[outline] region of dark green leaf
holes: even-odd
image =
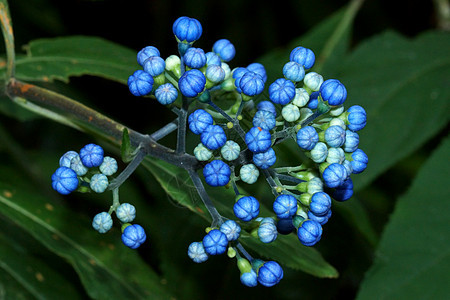
[[[448,234],[448,227],[450,223],[450,203],[448,199],[448,176],[450,168],[450,138],[447,138],[431,156],[419,172],[408,192],[399,199],[390,220],[383,233],[377,252],[376,260],[366,276],[358,295],[358,299],[447,299],[449,294],[450,238]]]

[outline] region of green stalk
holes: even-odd
[[[0,21],[5,44],[7,60],[6,67],[6,82],[13,78],[15,73],[15,55],[14,36],[13,32],[11,19],[7,0],[0,0]]]

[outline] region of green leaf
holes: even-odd
[[[1,273],[0,271],[0,299],[12,299],[19,300],[32,299],[36,299],[34,296],[29,293],[10,275],[6,272],[2,271]]]
[[[27,55],[18,57],[16,61],[16,78],[21,80],[36,81],[52,81],[56,79],[66,82],[68,82],[70,76],[93,75],[124,83],[126,83],[127,78],[138,68],[136,57],[137,52],[125,47],[98,37],[78,36],[71,36],[69,37],[61,37],[50,39],[40,39],[32,41],[26,47]],[[2,68],[0,72],[4,73],[6,69]]]
[[[360,133],[360,147],[365,151],[369,158],[369,164],[367,169],[363,174],[353,177],[355,189],[361,189],[366,186],[378,176],[421,146],[428,140],[439,132],[449,121],[450,101],[450,58],[447,51],[450,47],[450,35],[443,32],[428,32],[419,36],[413,40],[409,40],[393,32],[386,32],[363,43],[342,63],[341,74],[339,78],[346,86],[348,91],[348,98],[346,107],[356,104],[363,106],[368,114],[368,124]]]
[[[382,236],[377,252],[375,262],[368,272],[359,292],[358,299],[444,299],[448,298],[449,288],[448,289],[450,258],[450,237],[448,233],[448,227],[450,223],[450,203],[448,199],[448,176],[450,168],[450,138],[447,138],[431,156],[419,172],[407,193],[400,198]]]
[[[326,262],[318,251],[313,248],[303,246],[293,234],[287,237],[280,236],[277,241],[269,245],[261,243],[256,239],[249,236],[240,238],[240,241],[265,258],[275,260],[284,265],[297,270],[300,270],[318,277],[333,278],[338,276],[338,272],[330,265]],[[186,171],[171,165],[166,162],[146,159],[144,165],[158,181],[169,196],[182,205],[206,219],[210,221],[210,217],[200,199],[195,188],[190,180]],[[235,195],[232,189],[206,187],[209,195],[219,212],[224,216],[230,218],[235,219],[232,209],[234,203]],[[273,215],[261,202],[260,213],[261,216],[268,216]]]
[[[114,228],[99,239],[99,234],[90,228],[91,220],[81,217],[67,209],[61,204],[40,196],[36,193],[27,193],[23,187],[15,188],[0,182],[0,214],[7,218],[28,232],[53,252],[65,258],[71,263],[78,274],[90,297],[95,298],[108,298],[112,295],[118,298],[142,298],[165,299],[169,298],[168,294],[160,285],[158,276],[141,260],[137,252],[127,248],[120,242],[120,233]]]

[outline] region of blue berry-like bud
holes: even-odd
[[[293,122],[297,121],[300,117],[300,111],[298,107],[293,104],[287,104],[287,105],[283,107],[282,112],[281,112],[284,119],[288,122]]]
[[[231,173],[230,167],[227,164],[220,160],[214,160],[204,166],[203,173],[206,183],[211,186],[217,187],[218,186],[224,186],[229,182]]]
[[[80,150],[80,154],[79,155],[82,162],[85,166],[89,168],[94,167],[99,167],[102,163],[104,159],[104,152],[101,146],[94,144],[91,143],[86,145]]]
[[[99,168],[100,172],[105,175],[108,176],[110,176],[117,172],[118,168],[118,166],[117,162],[114,158],[107,156],[105,156],[103,161]]]
[[[158,56],[152,56],[145,60],[143,65],[144,71],[151,75],[153,77],[155,77],[163,73],[165,69],[165,60]]]
[[[220,227],[220,231],[224,233],[229,241],[233,241],[238,239],[240,235],[241,229],[240,227],[235,221],[231,220],[226,220]]]
[[[255,114],[254,118],[253,119],[253,126],[257,127],[261,127],[263,129],[268,130],[272,130],[276,125],[275,115],[271,112],[263,110],[258,110]]]
[[[322,180],[318,177],[315,177],[310,180],[307,185],[307,193],[308,193],[312,195],[315,193],[324,191],[323,190],[323,184]]]
[[[348,110],[348,114],[347,118],[349,124],[347,128],[353,131],[358,131],[364,128],[366,124],[367,120],[367,116],[365,111],[364,108],[358,105],[353,105],[355,106],[351,106]]]
[[[277,263],[273,261],[268,261],[263,264],[259,269],[257,273],[258,275],[258,282],[262,285],[268,287],[274,286],[275,285],[279,283],[279,282],[283,277],[283,271],[280,265]]]
[[[326,161],[331,164],[332,163],[337,163],[342,164],[345,159],[345,154],[343,149],[341,148],[329,148],[328,155]]]
[[[242,284],[248,287],[253,287],[257,286],[257,275],[255,271],[253,270],[249,271],[251,272],[242,273],[240,277],[240,280]]]
[[[294,196],[286,194],[282,194],[282,195],[277,196],[273,204],[273,209],[275,213],[279,219],[284,219],[289,218],[295,215],[297,211],[297,200]]]
[[[320,94],[323,100],[327,102],[328,102],[329,105],[336,106],[343,104],[345,102],[347,95],[347,91],[345,87],[339,80],[334,79],[331,79],[324,81],[320,88]]]
[[[190,244],[188,248],[188,256],[196,263],[200,263],[205,262],[208,258],[208,254],[206,253],[203,245],[202,242],[194,242]]]
[[[319,101],[318,103],[319,92],[312,92],[309,98],[308,104],[308,108],[312,109],[316,109],[318,106]]]
[[[130,92],[135,96],[144,96],[148,94],[152,91],[154,81],[153,77],[149,74],[141,70],[137,70],[129,77],[127,82]]]
[[[244,182],[250,184],[252,184],[256,182],[259,176],[259,171],[255,165],[251,164],[245,164],[247,165],[243,165],[240,170],[240,179]]]
[[[248,65],[246,69],[259,75],[260,75],[263,80],[264,84],[267,80],[267,76],[266,71],[263,65],[259,63],[253,63],[249,65]]]
[[[206,70],[206,78],[210,81],[214,83],[218,83],[224,80],[226,75],[225,72],[220,65],[208,65],[207,69]]]
[[[307,214],[308,218],[309,219],[317,222],[321,225],[325,225],[331,217],[332,213],[332,212],[331,208],[325,216],[317,216],[309,210]]]
[[[348,175],[346,170],[345,167],[337,163],[332,163],[334,164],[331,164],[324,170],[322,175],[324,180],[327,187],[331,188],[335,188],[341,185],[345,180],[347,176]]]
[[[296,62],[290,61],[291,62],[286,63],[283,68],[283,74],[285,77],[287,79],[294,82],[298,82],[302,81],[305,75],[305,71],[302,65]]]
[[[137,55],[137,61],[139,64],[139,65],[143,66],[145,61],[146,60],[151,57],[156,56],[160,57],[160,53],[159,51],[156,47],[152,46],[147,46],[139,51]]]
[[[204,55],[206,55],[207,62],[206,62],[208,66],[212,65],[216,65],[221,66],[222,63],[220,57],[216,54],[213,52],[208,52]]]
[[[217,41],[216,41],[213,46],[213,52],[217,54],[223,61],[228,62],[233,59],[236,53],[235,47],[234,46],[229,40],[225,39],[221,39]]]
[[[317,163],[321,163],[325,161],[327,157],[328,153],[328,148],[326,144],[322,142],[318,142],[310,152],[312,160]]]
[[[266,222],[268,221],[264,222],[263,223],[264,219],[263,220],[258,228],[257,233],[259,238],[261,242],[266,243],[270,243],[276,240],[278,233],[276,225],[274,224],[273,219],[269,218],[273,221]]]
[[[70,163],[70,168],[76,172],[78,176],[82,176],[86,174],[88,170],[89,169],[85,167],[81,161],[81,160],[78,154],[74,157],[73,157]]]
[[[353,172],[353,168],[352,164],[349,160],[345,159],[344,160],[342,163],[342,164],[346,170],[347,172],[347,178],[345,179],[348,179]]]
[[[221,149],[221,154],[224,159],[230,161],[232,161],[238,158],[240,153],[240,145],[235,142],[230,140],[225,143],[225,144]]]
[[[279,219],[277,223],[277,227],[278,233],[285,235],[290,234],[295,228],[292,222],[292,218],[289,218],[285,219]]]
[[[298,131],[296,135],[297,139],[297,144],[303,149],[307,150],[311,150],[315,147],[319,140],[319,137],[317,131],[311,126],[307,126],[302,128]]]
[[[332,196],[335,200],[343,202],[351,198],[353,194],[353,183],[351,178],[348,178],[343,184],[336,188],[332,195]]]
[[[271,112],[276,118],[277,113],[274,105],[269,101],[263,101],[257,104],[257,110],[260,111],[266,111]]]
[[[354,152],[353,152],[351,156],[353,160],[352,159],[351,164],[353,169],[353,173],[355,174],[358,174],[364,171],[367,167],[368,161],[368,157],[364,152],[363,150],[359,149],[358,149]]]
[[[292,81],[288,80],[284,78],[280,78],[275,81],[269,86],[269,97],[271,101],[277,104],[285,105],[287,104],[294,99],[295,95],[295,86]]]
[[[295,105],[299,107],[304,107],[308,102],[310,98],[310,96],[308,92],[305,89],[301,88],[296,88],[296,94],[292,102]]]
[[[187,71],[180,77],[179,82],[179,87],[180,91],[184,96],[193,98],[198,96],[204,90],[206,83],[206,79],[203,73],[195,68],[191,70]]]
[[[78,153],[72,150],[67,152],[62,156],[61,157],[59,161],[59,165],[62,167],[66,167],[70,168],[71,160],[76,156],[78,156]]]
[[[178,90],[170,83],[166,83],[164,84],[159,86],[155,91],[155,96],[157,100],[157,101],[163,105],[167,105],[171,104],[176,101],[176,100],[178,96]]]
[[[119,206],[116,210],[116,215],[119,220],[123,223],[129,223],[133,221],[135,219],[136,215],[136,210],[134,206],[128,203],[124,203],[120,205]]]
[[[208,149],[201,143],[200,143],[195,147],[193,152],[195,157],[200,161],[208,161],[213,155],[212,151]]]
[[[325,140],[330,147],[336,147],[334,148],[341,147],[345,142],[346,134],[345,130],[341,127],[336,125],[332,126],[330,126],[325,132]]]
[[[144,243],[146,239],[146,235],[144,230],[141,225],[135,224],[134,224],[127,226],[123,231],[123,232],[121,237],[123,244],[132,249],[137,249],[140,245]]]
[[[323,81],[323,77],[319,74],[315,72],[311,72],[307,74],[306,74],[303,81],[305,86],[309,88],[310,90],[315,91],[319,91],[321,84],[322,86]]]
[[[300,46],[293,49],[290,54],[290,60],[300,64],[301,65],[305,67],[305,69],[309,69],[314,65],[315,61],[315,56],[313,51],[307,48],[305,48]]]
[[[176,37],[178,42],[183,42],[192,43],[200,38],[202,33],[202,27],[199,21],[193,18],[188,17],[184,16],[178,18],[173,25],[173,32]]]
[[[67,167],[59,167],[51,177],[53,189],[59,193],[65,195],[69,194],[77,189],[79,182],[75,171]]]
[[[264,82],[261,76],[253,72],[249,71],[248,70],[241,78],[239,82],[239,86],[243,94],[247,95],[248,96],[254,96],[260,94],[264,89]]]
[[[93,228],[100,233],[105,233],[109,231],[112,227],[113,223],[113,221],[110,215],[106,212],[101,212],[94,217],[92,223]]]
[[[311,198],[310,207],[310,211],[316,215],[317,216],[323,216],[327,214],[331,207],[331,199],[329,195],[327,193],[323,192],[318,192],[314,194],[313,194]]]
[[[240,81],[243,76],[248,72],[249,72],[246,68],[238,67],[239,68],[235,68],[232,72],[232,76],[234,80],[234,84],[238,93],[242,93],[242,91],[240,87]]]
[[[300,241],[303,245],[307,246],[311,246],[315,245],[318,241],[320,241],[322,233],[322,226],[318,222],[311,220],[305,220],[298,229],[297,234]]]
[[[107,188],[109,184],[108,179],[104,174],[95,174],[91,177],[90,186],[90,187],[94,192],[99,193],[103,193]]]
[[[208,149],[213,150],[219,149],[221,147],[225,144],[227,139],[224,130],[218,125],[209,125],[209,126],[205,128],[203,132],[201,134],[201,141]]]
[[[202,48],[195,48],[193,47],[188,49],[184,55],[184,61],[186,65],[190,68],[197,69],[201,68],[206,65],[207,59],[207,58]]]
[[[233,209],[233,211],[236,217],[243,221],[247,222],[257,217],[259,213],[260,204],[259,203],[257,199],[251,196],[245,196],[241,198],[234,204]]]
[[[344,146],[344,151],[350,153],[356,151],[359,145],[359,136],[357,133],[350,130],[346,130],[346,136]]]
[[[189,127],[192,132],[197,135],[202,133],[208,126],[213,124],[213,119],[211,115],[209,113],[202,109],[198,109],[189,115],[188,119]]]
[[[253,152],[254,153],[259,153],[267,151],[270,147],[272,143],[271,139],[271,135],[269,131],[260,127],[253,127],[246,133],[245,138],[245,142],[247,145],[249,150]]]
[[[265,152],[253,154],[253,161],[256,166],[264,170],[270,167],[275,164],[276,160],[276,156],[275,151],[271,148]]]
[[[206,253],[210,255],[219,255],[225,253],[226,250],[228,245],[228,241],[227,237],[224,233],[217,229],[214,229],[208,232],[203,239],[203,245]]]

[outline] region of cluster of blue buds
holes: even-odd
[[[58,168],[51,177],[53,189],[59,193],[65,195],[75,191],[84,193],[87,192],[104,193],[110,186],[111,178],[118,170],[118,162],[113,158],[108,156],[104,156],[104,151],[102,147],[91,143],[83,147],[78,153],[72,150],[65,153],[60,159]],[[138,248],[146,239],[146,235],[144,229],[138,224],[130,224],[135,218],[136,214],[136,210],[134,206],[128,203],[124,203],[120,204],[118,197],[118,188],[113,189],[113,204],[108,212],[101,212],[94,216],[92,223],[93,228],[100,233],[106,233],[112,228],[113,222],[111,215],[114,211],[121,224],[122,234],[122,240],[125,245],[133,249]]]
[[[230,220],[211,212],[213,221],[202,240],[192,243],[188,248],[188,256],[196,263],[205,262],[210,256],[225,254],[236,259],[242,283],[247,286],[256,286],[258,282],[265,286],[273,286],[283,278],[283,271],[278,263],[253,258],[239,243],[239,236],[253,236],[265,244],[275,242],[279,233],[283,235],[295,233],[303,246],[312,246],[321,240],[324,225],[331,217],[332,200],[347,201],[353,194],[353,183],[350,175],[363,172],[368,165],[368,157],[359,147],[359,136],[357,132],[365,127],[367,119],[365,110],[356,104],[345,110],[344,103],[347,97],[347,91],[343,83],[336,79],[324,80],[322,75],[310,70],[315,64],[315,56],[313,50],[300,46],[292,50],[282,70],[283,76],[268,85],[266,70],[262,64],[253,63],[245,67],[230,68],[228,64],[236,54],[234,45],[227,39],[216,40],[209,52],[193,46],[202,34],[202,26],[198,20],[187,17],[179,17],[172,26],[178,46],[178,55],[170,55],[164,61],[156,47],[150,45],[138,52],[137,60],[144,70],[138,70],[128,78],[128,85],[131,93],[136,96],[146,96],[156,98],[159,103],[169,106],[176,112],[185,111],[187,124],[179,123],[178,127],[188,128],[197,140],[193,153],[203,171],[204,180],[209,186],[232,188],[236,195],[233,211],[236,219]],[[270,216],[260,216],[260,203],[254,196],[240,194],[238,184],[255,184],[260,178],[269,183],[273,198],[272,205],[274,214]],[[277,145],[289,140],[296,142],[299,152],[303,152],[294,166],[277,166]],[[217,105],[223,99],[223,105]]]

